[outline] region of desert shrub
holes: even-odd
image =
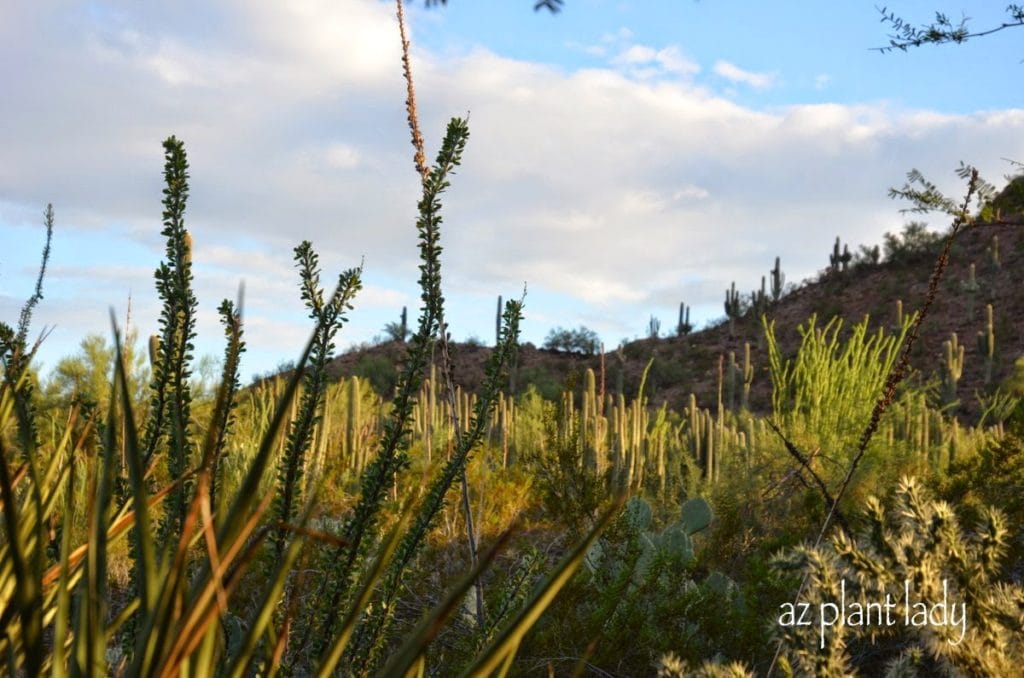
[[[945,476],[937,478],[936,485],[939,496],[957,507],[964,517],[972,523],[983,519],[987,506],[998,506],[1005,515],[1011,535],[1006,563],[1017,570],[1012,573],[1019,581],[1024,578],[1024,508],[1024,409],[1019,404],[1007,425],[1007,433],[1004,437],[991,439],[979,449],[978,453],[954,460]]]
[[[393,394],[399,378],[398,370],[392,361],[385,357],[373,355],[365,355],[359,359],[353,370],[353,374],[369,382],[377,394],[385,398],[390,398]]]
[[[906,264],[934,255],[934,250],[942,240],[941,234],[927,230],[927,224],[916,221],[906,223],[900,235],[887,232],[883,237],[883,244],[884,258],[886,262],[897,264]]]
[[[541,365],[537,365],[529,367],[519,368],[517,378],[518,385],[527,387],[526,394],[531,389],[546,400],[553,401],[559,398],[563,388],[563,383],[555,373]]]

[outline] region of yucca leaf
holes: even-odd
[[[26,669],[30,675],[37,675],[40,669],[43,655],[41,617],[41,607],[38,603],[40,589],[36,573],[29,572],[26,556],[19,532],[19,514],[11,478],[7,464],[7,450],[0,436],[0,489],[3,499],[3,513],[8,536],[8,542],[16,583],[14,594],[9,604],[16,610],[20,620],[22,641],[24,648],[22,655],[26,663]]]
[[[61,539],[61,554],[59,566],[60,577],[57,588],[57,611],[54,626],[54,641],[51,671],[53,678],[64,678],[66,658],[65,654],[70,612],[70,571],[71,533],[75,510],[74,509],[74,468],[70,463],[66,484],[64,510]]]

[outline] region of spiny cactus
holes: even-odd
[[[960,287],[962,291],[967,297],[967,320],[972,321],[974,317],[976,299],[981,289],[976,277],[976,267],[974,263],[969,264],[969,271],[968,280],[960,280]]]
[[[849,252],[848,245],[843,244],[841,252],[840,247],[841,242],[839,236],[837,236],[834,244],[833,251],[830,255],[830,272],[835,273],[846,272],[849,264],[852,259],[852,254]]]
[[[985,310],[985,326],[983,330],[979,330],[976,337],[978,353],[983,357],[985,362],[984,377],[984,381],[985,385],[989,385],[992,381],[995,350],[995,342],[993,316],[993,308],[991,304],[987,304]]]
[[[754,290],[751,294],[751,308],[756,316],[759,317],[767,311],[768,303],[768,298],[766,292],[766,280],[765,276],[762,276],[760,290]]]
[[[785,281],[785,276],[780,267],[780,257],[775,257],[775,266],[770,270],[771,280],[771,295],[773,302],[778,303],[781,299],[783,293]]]
[[[895,312],[896,320],[895,325],[891,328],[893,333],[899,333],[904,325],[904,319],[903,304],[901,299],[897,299],[895,302]]]
[[[588,552],[586,562],[592,573],[600,567],[613,571],[632,566],[633,584],[640,585],[648,575],[648,571],[657,551],[683,565],[691,563],[694,557],[693,535],[707,528],[713,520],[713,513],[709,504],[702,498],[693,498],[684,503],[678,520],[669,524],[659,532],[652,532],[653,512],[649,503],[641,497],[633,495],[624,507],[621,520],[631,541],[640,546],[635,562],[631,565],[614,557],[602,541],[595,542]]]
[[[730,289],[725,290],[725,295],[724,310],[729,320],[730,336],[734,335],[735,325],[735,321],[741,316],[741,309],[740,296],[736,289],[735,282],[732,282]]]
[[[743,380],[742,392],[740,405],[741,409],[745,410],[749,409],[749,397],[754,375],[754,369],[751,360],[751,348],[749,342],[745,342],[744,349],[744,360],[742,376]]]
[[[749,342],[744,343],[744,358],[742,366],[737,362],[735,352],[730,352],[728,364],[725,370],[725,391],[726,395],[725,402],[730,411],[735,412],[749,408],[749,396],[754,374],[750,354],[751,350]]]
[[[986,250],[989,265],[991,270],[998,271],[1001,267],[1001,262],[999,248],[999,242],[998,235],[993,235],[990,244]]]
[[[943,343],[944,356],[943,365],[943,390],[945,403],[950,404],[957,401],[957,386],[963,370],[965,347],[959,343],[956,332],[951,334],[951,338]]]
[[[1024,649],[1024,636],[1020,633],[1024,591],[1019,584],[1006,581],[1000,571],[1010,540],[1005,518],[997,509],[985,508],[972,531],[963,530],[951,505],[933,499],[917,480],[905,478],[898,483],[891,509],[873,496],[866,501],[865,527],[852,537],[838,531],[828,544],[820,548],[799,547],[777,560],[780,566],[802,572],[809,582],[797,601],[820,613],[808,627],[786,622],[787,609],[800,609],[794,602],[782,606],[777,629],[782,638],[784,656],[797,675],[851,675],[855,648],[869,649],[877,665],[889,664],[889,675],[957,675],[998,676],[1019,675]],[[884,604],[893,601],[884,621],[879,617],[875,623],[857,623],[852,601]],[[941,618],[933,611],[938,604],[947,611]],[[827,613],[833,624],[824,623]]]
[[[676,330],[678,336],[684,336],[688,334],[692,331],[692,326],[690,322],[690,309],[686,304],[681,302],[679,309],[679,317]]]
[[[647,336],[650,338],[655,339],[660,336],[660,328],[661,326],[660,319],[652,315],[651,314],[649,321],[647,331]]]

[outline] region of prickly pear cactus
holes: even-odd
[[[694,555],[693,545],[685,525],[680,521],[666,527],[659,536],[658,545],[667,555],[684,563],[692,562]]]
[[[702,498],[695,498],[689,500],[683,504],[681,512],[681,518],[680,522],[685,526],[687,534],[692,535],[707,528],[712,521],[713,515],[710,505]]]
[[[628,525],[633,529],[637,531],[645,530],[649,527],[652,520],[652,510],[647,501],[640,497],[634,496],[626,503],[625,510],[625,519]]]

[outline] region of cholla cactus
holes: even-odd
[[[850,675],[854,665],[879,671],[885,665],[887,675],[965,675],[996,676],[1017,675],[1024,658],[1024,587],[999,580],[1000,565],[1009,541],[1005,520],[997,510],[988,508],[971,534],[964,533],[950,504],[932,499],[916,480],[904,478],[898,486],[891,511],[875,498],[867,500],[866,527],[855,540],[840,532],[823,548],[800,547],[779,559],[781,563],[805,572],[807,585],[798,602],[782,606],[777,628],[782,637],[786,658],[798,675]],[[808,625],[797,624],[805,602]],[[865,604],[885,605],[874,613]],[[786,620],[786,612],[797,613]]]
[[[662,678],[753,678],[754,674],[739,662],[733,662],[724,666],[716,661],[706,661],[696,669],[691,669],[686,661],[681,659],[672,652],[661,657],[657,664],[657,677]]]

